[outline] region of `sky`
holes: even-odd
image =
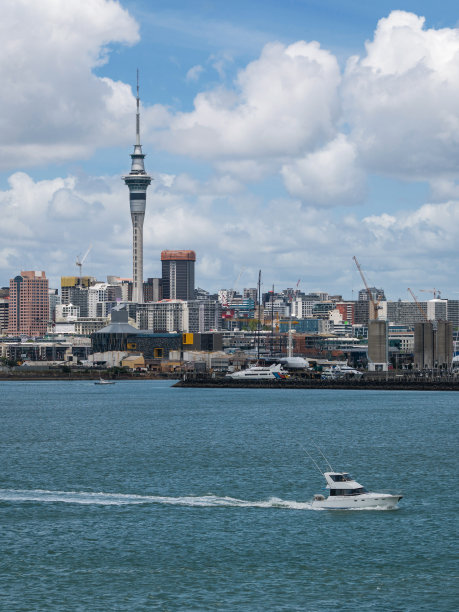
[[[0,287],[22,270],[45,270],[52,287],[60,287],[60,276],[77,274],[76,260],[89,250],[82,272],[104,281],[107,275],[132,276],[131,258],[132,234],[128,190],[120,177],[129,171],[135,132],[136,69],[140,72],[141,133],[146,169],[154,178],[148,191],[144,233],[144,278],[161,276],[160,252],[164,249],[196,250],[196,285],[208,289],[255,287],[261,269],[263,290],[297,287],[306,292],[321,290],[352,300],[363,285],[352,256],[358,258],[369,285],[383,288],[388,299],[409,299],[408,286],[423,300],[432,297],[433,288],[449,299],[459,299],[457,231],[459,218],[459,12],[456,2],[335,0],[91,0],[3,0],[0,33]]]

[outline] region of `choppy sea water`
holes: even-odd
[[[457,393],[311,390],[175,389],[166,381],[121,382],[105,387],[88,382],[0,382],[0,610],[249,610],[389,610],[456,610],[458,600],[455,532],[457,453],[456,415],[459,398]],[[320,458],[314,443],[324,451],[334,468],[349,471],[361,484],[373,490],[392,489],[405,495],[396,511],[312,511],[309,503],[314,493],[323,492],[324,482],[301,446]]]

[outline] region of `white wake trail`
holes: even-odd
[[[273,497],[267,500],[257,501],[243,500],[226,496],[222,497],[214,495],[173,497],[163,496],[146,496],[130,494],[122,494],[99,492],[68,491],[32,490],[0,489],[0,502],[21,503],[28,502],[51,503],[65,503],[89,505],[117,506],[147,504],[157,504],[196,507],[235,507],[258,508],[277,508],[282,509],[305,510],[311,509],[311,504],[307,502],[288,501]]]

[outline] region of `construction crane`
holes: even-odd
[[[417,307],[421,313],[426,322],[430,321],[429,320],[424,310],[419,303],[414,293],[413,292],[409,287],[407,290],[411,295],[413,298],[415,302]]]
[[[228,307],[231,304],[237,289],[237,287],[241,277],[245,270],[244,266],[240,271],[234,283],[232,288],[227,292],[227,303]]]
[[[367,292],[369,304],[370,305],[369,310],[369,319],[374,320],[378,319],[378,310],[382,308],[379,304],[381,300],[381,296],[377,301],[375,301],[366,281],[366,280],[360,265],[356,257],[353,255],[353,259],[359,272]]]
[[[81,259],[79,255],[77,256],[76,261],[76,265],[78,269],[79,273],[78,275],[79,279],[79,285],[81,288],[82,284],[82,268],[83,264],[92,248],[91,244]]]
[[[441,299],[441,291],[434,288],[435,289],[420,289],[421,292],[425,292],[432,293],[434,299]]]

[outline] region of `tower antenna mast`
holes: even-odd
[[[140,107],[139,86],[139,70],[137,67],[137,86],[136,107],[136,145],[140,147]]]
[[[134,151],[131,155],[131,169],[129,174],[122,177],[129,189],[130,201],[130,208],[133,232],[133,247],[132,254],[133,276],[133,282],[132,301],[135,303],[143,303],[143,227],[146,205],[146,191],[151,182],[152,178],[145,170],[144,163],[145,156],[142,151],[142,147],[140,143],[140,107],[139,84],[139,71],[137,68],[136,111],[136,143],[134,146]]]

